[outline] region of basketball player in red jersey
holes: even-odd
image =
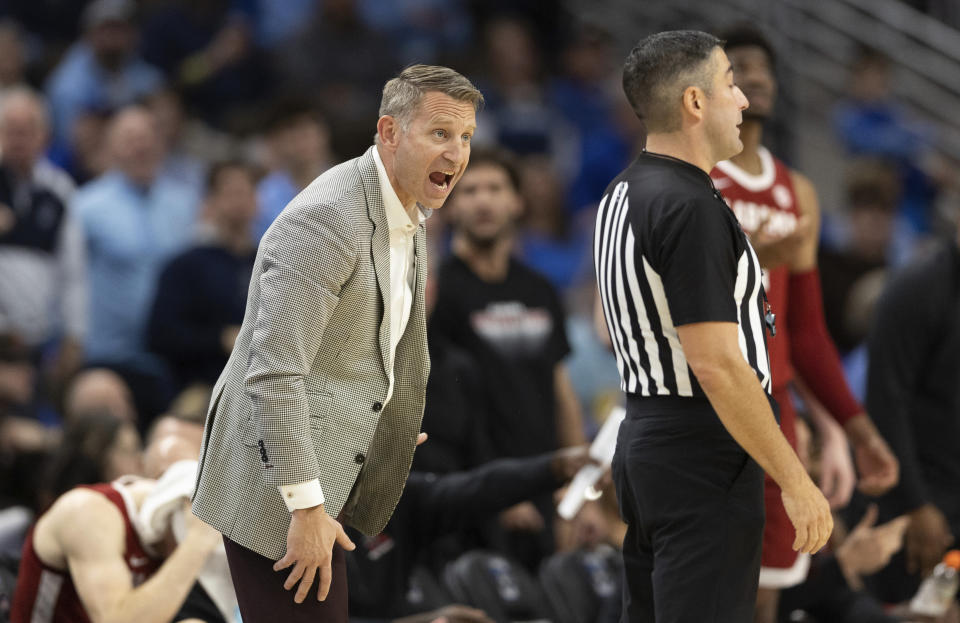
[[[749,236],[764,269],[764,284],[772,310],[776,313],[776,335],[768,341],[774,393],[781,410],[781,427],[786,438],[796,448],[795,410],[789,393],[790,381],[799,380],[841,425],[853,447],[862,492],[877,496],[892,487],[898,479],[898,462],[847,387],[837,351],[826,331],[816,260],[820,217],[816,192],[809,179],[784,165],[761,144],[764,123],[772,112],[776,89],[773,71],[774,53],[768,41],[750,26],[742,26],[719,35],[734,69],[734,79],[751,104],[744,112],[740,136],[744,146],[742,153],[717,165],[710,175]],[[775,621],[779,590],[802,583],[806,577],[810,557],[792,550],[793,531],[782,504],[779,488],[768,476],[765,489],[766,518],[756,620],[763,623]]]
[[[209,555],[221,541],[221,535],[188,511],[184,513],[187,526],[186,534],[179,546],[168,545],[163,552],[148,551],[139,538],[133,518],[157,481],[136,477],[124,477],[111,483],[78,487],[62,495],[31,529],[25,541],[11,613],[11,623],[62,623],[171,621],[176,616]],[[180,456],[160,456],[165,465],[181,458],[195,458],[200,445],[195,441],[187,453],[184,443],[178,446]],[[168,439],[156,439],[157,446],[178,445]]]

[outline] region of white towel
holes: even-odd
[[[626,416],[624,407],[617,406],[612,409],[589,449],[589,455],[598,463],[584,465],[574,477],[558,507],[558,514],[566,520],[570,520],[578,513],[586,499],[597,499],[600,494],[595,492],[594,486],[601,478],[605,470],[610,467],[616,448],[617,437],[620,425]]]
[[[168,527],[172,527],[174,536],[178,544],[184,539],[186,532],[186,519],[183,506],[183,500],[189,500],[193,492],[198,464],[197,460],[182,460],[171,465],[158,480],[154,488],[141,505],[135,524],[145,546],[161,542]],[[228,623],[236,623],[237,599],[230,575],[224,547],[221,543],[210,555],[198,576],[199,582]]]

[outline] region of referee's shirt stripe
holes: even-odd
[[[753,335],[756,326],[755,321],[754,312],[758,307],[751,302],[756,301],[756,296],[759,291],[759,280],[758,275],[754,273],[752,263],[748,252],[744,251],[742,255],[746,262],[747,274],[746,290],[748,294],[745,298],[745,302],[744,309],[741,315],[743,319],[740,324],[740,331],[745,334],[746,352],[745,357],[748,362],[758,362],[758,358],[757,343]]]
[[[649,310],[648,319],[649,330],[645,335],[646,340],[654,347],[658,358],[657,362],[663,379],[663,384],[658,390],[658,395],[677,395],[677,387],[671,353],[670,355],[671,346],[664,333],[671,325],[663,325],[653,291],[653,285],[648,280],[644,270],[641,266],[636,273],[640,285],[639,289],[645,308]],[[641,251],[637,251],[633,260],[638,264],[645,263],[645,257]]]
[[[744,305],[744,299],[746,294],[749,276],[749,259],[745,251],[739,258],[737,272],[737,277],[734,289],[734,296],[737,310],[738,328],[738,341],[741,352],[746,360],[750,361],[747,345],[746,335],[744,329],[744,323],[748,322],[749,314],[744,319],[744,311],[749,308],[749,299]]]
[[[629,266],[629,255],[625,255],[626,240],[623,234],[625,220],[629,208],[629,204],[625,190],[619,201],[614,221],[613,244],[618,250],[613,256],[612,274],[615,291],[615,297],[611,304],[619,315],[621,343],[625,349],[624,356],[631,374],[626,391],[636,392],[638,388],[643,395],[649,392],[650,379],[640,353],[638,340],[642,339],[639,320],[643,312],[637,308],[637,301],[626,296],[624,282],[625,271],[624,262]]]
[[[639,362],[638,369],[643,385],[643,394],[652,394],[651,381],[659,388],[663,388],[663,370],[658,364],[659,359],[656,345],[651,346],[650,340],[643,337],[649,334],[650,328],[650,322],[647,316],[647,308],[640,290],[640,285],[637,281],[636,270],[632,261],[627,261],[623,271],[618,277],[618,283],[621,287],[620,293],[621,301],[627,298],[622,289],[622,280],[625,276],[630,291],[629,304],[634,309],[634,313],[630,314],[631,349],[630,353],[634,360]],[[622,257],[632,259],[636,246],[633,235],[633,229],[627,226],[627,236],[624,236]],[[644,353],[640,353],[638,339],[643,341]],[[641,358],[646,354],[646,362]],[[627,329],[626,321],[623,329]],[[645,374],[648,369],[650,374]]]
[[[608,330],[616,357],[624,391],[630,391],[628,387],[631,375],[623,349],[622,339],[615,325],[615,315],[613,309],[613,305],[609,290],[609,270],[607,264],[608,250],[610,246],[610,225],[614,211],[613,206],[617,201],[622,184],[615,189],[613,194],[605,196],[602,201],[598,213],[599,227],[597,227],[596,236],[597,245],[595,249],[595,257],[598,286]]]
[[[681,396],[692,396],[693,394],[689,368],[672,320],[666,295],[661,278],[651,266],[645,257],[643,257],[644,271],[652,290],[661,325],[665,330],[663,331],[669,343],[669,349],[671,353],[673,369],[677,387],[677,394]]]
[[[771,373],[764,335],[765,325],[761,312],[761,307],[752,303],[749,307],[751,322],[751,334],[753,338],[756,355],[756,361],[764,388],[768,390],[771,380]],[[756,301],[760,295],[760,291],[762,287],[762,271],[759,265],[759,261],[749,243],[746,252],[750,257],[750,263],[755,283],[750,300]]]
[[[644,339],[647,343],[647,347],[651,354],[650,368],[657,370],[658,375],[662,380],[657,389],[657,394],[663,396],[673,396],[677,394],[677,384],[674,378],[673,361],[670,352],[670,344],[664,335],[664,329],[650,283],[644,272],[638,272],[644,260],[642,250],[635,249],[633,255],[633,270],[639,284],[639,294],[642,298],[644,307],[647,311],[647,329],[644,333]]]

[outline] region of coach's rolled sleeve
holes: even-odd
[[[304,483],[319,478],[319,466],[309,423],[310,411],[303,380],[317,354],[325,328],[337,304],[341,287],[352,274],[358,253],[355,229],[336,209],[323,206],[308,206],[282,213],[264,239],[263,268],[259,283],[260,291],[259,304],[250,346],[245,386],[252,403],[252,417],[259,435],[258,445],[265,481],[274,486]]]

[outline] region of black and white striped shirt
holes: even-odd
[[[635,395],[705,397],[687,362],[677,334],[676,326],[708,321],[737,322],[740,350],[769,395],[772,386],[766,344],[763,294],[759,261],[736,219],[704,171],[684,161],[645,152],[609,185],[598,210],[594,247],[596,277],[606,322],[617,359],[623,391]]]

